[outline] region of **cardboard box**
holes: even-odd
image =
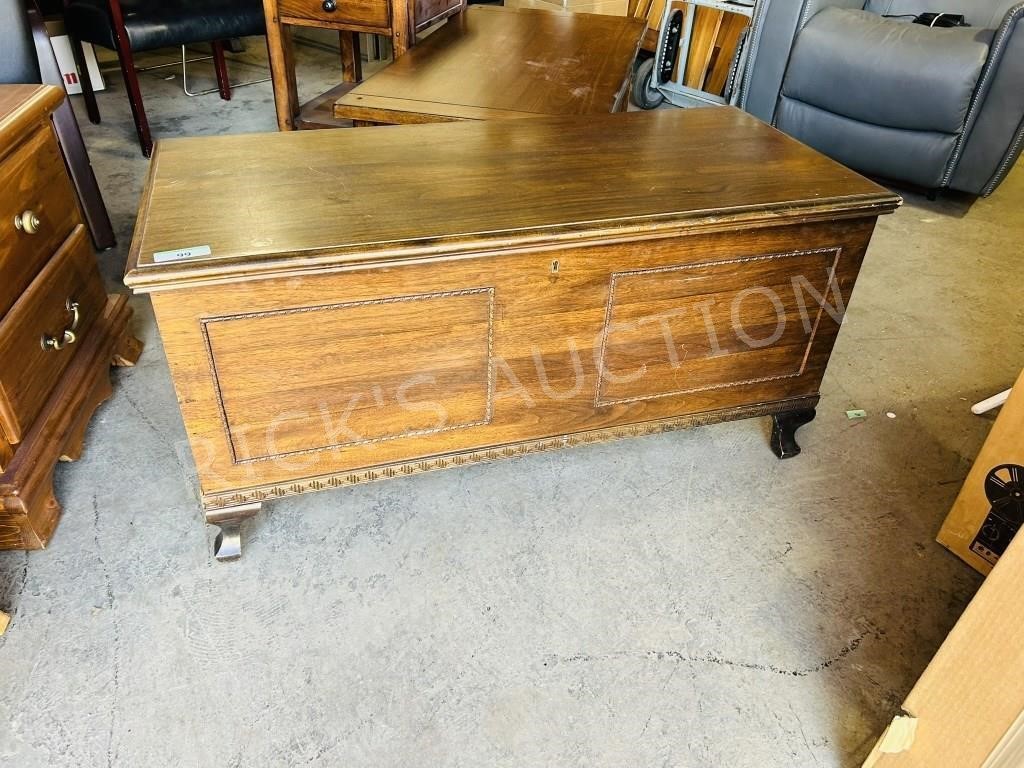
[[[1024,582],[1024,535],[1011,544],[903,703],[906,714],[894,720],[864,764],[864,768],[1020,768],[1024,763],[1024,602],[1021,598],[1021,586]]]
[[[989,573],[1024,520],[1024,373],[1022,373],[996,420],[990,433],[937,537],[937,541],[981,573]]]
[[[64,33],[63,23],[58,21],[47,21],[45,24],[64,83],[68,94],[80,94],[82,90],[79,74],[74,59],[69,38]],[[97,62],[95,52],[91,44],[83,44],[84,56],[94,91],[105,90],[105,84]]]

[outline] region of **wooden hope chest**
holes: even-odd
[[[157,144],[124,280],[152,300],[197,467],[207,521],[219,525],[218,558],[240,554],[239,525],[267,499],[676,427],[754,416],[773,416],[772,447],[781,458],[798,453],[793,432],[812,418],[823,374],[877,217],[898,207],[900,198],[735,109],[725,107],[594,116],[167,140]]]

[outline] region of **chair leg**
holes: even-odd
[[[147,117],[144,108],[140,86],[131,50],[127,45],[119,46],[118,57],[141,149],[144,156],[150,157],[153,149],[153,143]]]
[[[112,27],[117,45],[118,58],[143,155],[147,157],[151,156],[153,145],[148,120],[146,116],[130,43],[126,32],[121,3],[111,0],[110,5]]]
[[[340,52],[344,82],[360,82],[362,78],[361,62],[359,37],[357,32],[339,31]]]
[[[70,44],[77,69],[78,69],[83,98],[85,103],[88,117],[91,123],[100,125],[101,119],[90,75],[84,53],[82,42],[76,38],[70,38]]]
[[[231,86],[228,73],[223,41],[214,41],[211,43],[218,87],[221,99],[227,101],[231,101]]]

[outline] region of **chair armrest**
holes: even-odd
[[[985,29],[996,29],[1016,5],[1020,5],[1020,0],[960,0],[954,3],[947,0],[937,4],[935,0],[869,0],[865,9],[880,15],[897,16],[916,16],[922,13],[938,11],[963,14],[968,24]]]
[[[744,50],[745,66],[737,103],[743,109],[766,122],[773,123],[786,68],[792,47],[799,32],[816,13],[828,7],[863,10],[866,0],[763,0],[756,7],[749,37]]]
[[[954,189],[987,196],[995,189],[1012,167],[1024,144],[1024,0],[1017,0],[1003,19],[995,33],[989,55],[970,109],[962,138],[946,173],[946,183]],[[985,3],[991,6],[1006,4],[1004,0]]]

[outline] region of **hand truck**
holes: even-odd
[[[636,105],[644,109],[653,109],[666,100],[678,107],[690,107],[729,104],[738,92],[735,85],[743,75],[745,64],[743,53],[750,30],[749,26],[740,37],[729,72],[724,95],[713,94],[685,85],[686,67],[690,51],[697,8],[702,7],[745,16],[752,19],[755,0],[667,0],[662,16],[654,57],[642,63],[636,72],[633,88],[633,99]],[[673,79],[678,64],[678,76]]]

